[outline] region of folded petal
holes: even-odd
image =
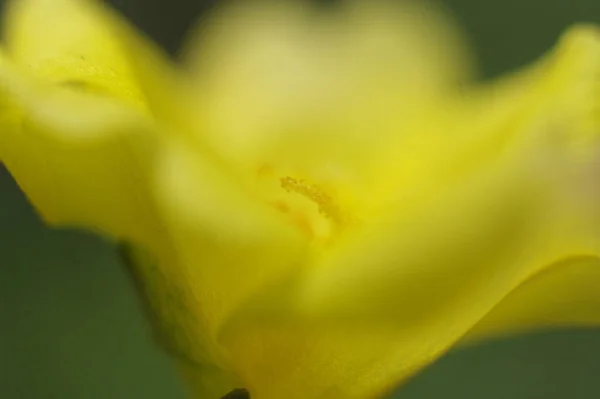
[[[99,3],[85,0],[24,0],[10,3],[5,10],[3,32],[6,48],[1,67],[0,80],[2,109],[0,113],[5,121],[0,136],[0,159],[9,169],[23,190],[46,220],[55,224],[83,226],[148,245],[157,243],[157,219],[147,191],[147,177],[152,168],[159,128],[143,115],[144,99],[108,15]]]
[[[521,285],[515,287],[474,326],[462,340],[467,343],[487,338],[531,331],[551,327],[597,326],[600,319],[598,312],[598,286],[600,282],[600,263],[597,257],[575,256],[552,264],[527,278]],[[570,57],[563,59],[565,75],[556,77],[555,84],[570,74],[569,68],[574,68],[581,77],[590,79],[573,86],[573,91],[565,96],[562,103],[572,114],[579,115],[570,129],[571,144],[579,151],[586,152],[586,145],[593,144],[592,160],[579,167],[584,169],[575,174],[571,174],[571,183],[567,189],[571,198],[577,197],[575,204],[593,220],[597,220],[599,193],[597,183],[600,172],[600,149],[597,144],[597,139],[600,134],[600,73],[597,68],[600,63],[600,30],[592,26],[581,26],[571,31],[565,51],[570,51]],[[574,53],[575,48],[596,47],[596,51]],[[582,56],[587,58],[587,62],[581,62]]]
[[[4,12],[3,37],[7,47],[8,57],[17,65],[32,72],[48,81],[101,93],[138,105],[144,104],[144,97],[130,67],[127,54],[118,35],[117,22],[110,17],[110,12],[102,7],[102,3],[91,0],[21,0],[9,3]]]
[[[177,96],[180,86],[171,85],[178,73],[155,46],[149,43],[123,20],[100,2],[92,0],[21,0],[8,3],[3,14],[3,35],[6,46],[0,76],[1,98],[0,120],[4,122],[1,137],[0,157],[43,216],[52,223],[90,227],[143,246],[156,247],[161,240],[153,199],[147,190],[147,179],[154,166],[154,158],[164,131],[172,132],[183,126],[171,108],[185,101]]]
[[[215,342],[222,325],[247,299],[301,267],[306,257],[306,239],[271,207],[262,202],[252,189],[245,186],[225,167],[209,156],[199,157],[195,149],[184,142],[171,140],[165,148],[158,171],[155,192],[168,233],[177,254],[177,267],[181,269],[185,280],[178,283],[183,287],[191,287],[195,298],[194,308],[188,309],[202,320],[207,335]]]
[[[513,334],[529,332],[546,328],[575,327],[597,327],[600,319],[600,299],[598,293],[600,289],[600,262],[599,258],[583,257],[575,257],[552,265],[530,277],[520,285],[510,292],[464,336],[461,343],[466,343]]]
[[[10,58],[18,65],[49,81],[107,95],[148,111],[164,124],[168,124],[180,134],[185,134],[190,127],[188,109],[194,107],[187,100],[185,86],[182,81],[182,72],[157,46],[150,42],[124,19],[99,0],[21,0],[10,3],[3,16],[4,22],[3,35],[7,45]]]
[[[184,139],[173,136],[163,141],[155,172],[151,194],[158,206],[156,213],[164,224],[164,241],[156,248],[150,247],[149,252],[128,246],[124,252],[135,282],[144,300],[158,340],[178,361],[182,374],[197,397],[221,397],[235,388],[244,387],[244,383],[231,368],[228,357],[219,344],[217,337],[223,324],[251,296],[296,270],[304,262],[306,239],[284,221],[273,208],[265,204],[224,165],[209,152],[203,153]]]
[[[45,85],[17,74],[5,61],[0,69],[2,129],[0,136],[0,158],[45,220],[53,224],[87,227],[121,238],[131,239],[145,244],[156,242],[157,220],[151,199],[148,194],[148,176],[152,169],[158,141],[158,128],[140,114],[109,99],[86,94],[76,90]]]

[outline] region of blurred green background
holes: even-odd
[[[153,345],[135,295],[113,247],[92,235],[69,231],[51,231],[43,226],[7,172],[0,168],[0,398],[57,398],[66,399],[120,398],[181,399],[184,394],[168,359]],[[453,351],[414,379],[396,395],[396,399],[445,398],[600,398],[600,335],[599,331],[552,332],[487,343],[477,347]],[[600,0],[450,0],[445,2],[463,24],[480,59],[484,77],[494,76],[533,60],[552,45],[561,31],[575,21],[600,21]],[[175,51],[189,22],[209,8],[210,3],[190,0],[112,0],[113,4],[149,35],[171,52]]]

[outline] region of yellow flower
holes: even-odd
[[[438,9],[414,5],[348,1],[336,11],[322,14],[300,3],[278,2],[232,6],[217,11],[187,47],[186,69],[174,66],[114,13],[89,0],[19,0],[6,10],[0,66],[0,157],[43,218],[51,225],[85,227],[131,245],[132,266],[162,344],[174,355],[196,398],[218,398],[235,388],[247,388],[253,399],[375,398],[386,393],[455,345],[502,334],[549,327],[600,324],[600,196],[598,190],[600,151],[600,31],[597,26],[575,26],[563,35],[556,48],[533,66],[490,83],[472,83],[470,63],[458,32]]]

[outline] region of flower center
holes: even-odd
[[[344,228],[350,226],[354,221],[339,205],[336,190],[329,186],[324,186],[304,178],[292,177],[293,173],[285,173],[286,171],[275,169],[271,165],[263,164],[257,171],[258,181],[270,203],[299,229],[313,240],[322,243],[329,243]]]
[[[319,186],[309,183],[304,180],[290,177],[285,177],[280,179],[281,187],[289,193],[293,192],[301,195],[307,198],[313,202],[318,206],[318,212],[335,223],[337,226],[343,224],[343,219],[339,209],[330,196],[325,193]]]

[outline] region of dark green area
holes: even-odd
[[[113,247],[91,235],[66,231],[50,231],[44,227],[6,172],[0,169],[0,398],[49,399],[104,399],[108,398],[181,399],[184,395],[168,359],[153,344],[131,285],[120,265]],[[482,346],[453,352],[425,371],[402,389],[396,399],[473,398],[499,399],[504,398],[595,398],[600,396],[600,331],[574,331],[541,334],[486,344]],[[493,76],[533,60],[553,44],[561,31],[575,21],[600,21],[600,0],[453,0],[447,2],[464,25],[480,58],[484,76]],[[208,2],[176,0],[112,0],[124,13],[170,51],[174,51],[187,25],[198,12],[208,9]]]

